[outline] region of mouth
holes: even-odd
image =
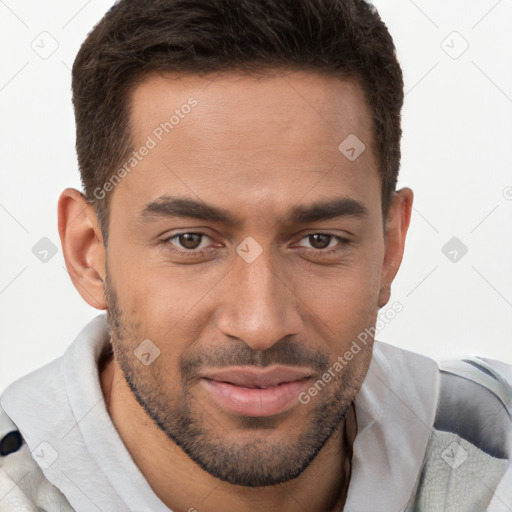
[[[272,366],[264,369],[249,367],[235,367],[219,370],[211,370],[203,374],[200,382],[216,403],[225,411],[236,415],[258,417],[272,416],[286,411],[298,404],[298,396],[314,375],[310,369]]]

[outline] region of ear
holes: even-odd
[[[106,310],[106,305],[103,286],[106,274],[105,262],[106,254],[102,236],[94,209],[81,192],[71,188],[67,188],[61,193],[58,203],[58,227],[64,258],[68,272],[74,285],[82,297],[88,304],[97,309]]]
[[[385,236],[385,249],[383,267],[379,297],[379,309],[388,303],[391,293],[391,285],[399,269],[403,256],[407,231],[409,226],[413,200],[413,193],[411,189],[407,188],[403,188],[395,193],[386,219]]]

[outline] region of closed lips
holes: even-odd
[[[254,367],[234,367],[208,371],[203,374],[201,380],[206,390],[222,410],[237,415],[259,417],[270,416],[285,412],[298,403],[298,396],[305,383],[313,374],[310,370],[302,368],[282,367],[273,366],[269,368],[262,369]]]
[[[233,367],[220,370],[211,370],[203,373],[202,377],[209,380],[231,384],[237,386],[248,388],[259,388],[264,389],[280,385],[291,382],[307,379],[313,376],[313,371],[306,369],[300,369],[289,367],[276,367],[271,367],[262,369],[253,367]]]

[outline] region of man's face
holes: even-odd
[[[366,374],[371,357],[371,341],[340,370],[335,364],[361,332],[375,324],[383,272],[384,248],[380,179],[372,146],[370,113],[358,84],[307,72],[256,78],[227,73],[215,78],[155,76],[145,79],[133,92],[131,107],[135,146],[151,148],[112,191],[106,293],[114,355],[137,399],[164,432],[207,472],[235,484],[257,486],[275,484],[299,476],[341,424],[346,410],[355,397]],[[330,369],[332,378],[310,401],[297,399]],[[354,134],[367,148],[356,158],[361,146],[342,151],[337,147],[350,135],[354,147]],[[163,129],[173,113],[176,117]]]

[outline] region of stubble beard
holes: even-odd
[[[345,415],[361,385],[372,355],[358,354],[367,358],[362,375],[355,375],[350,364],[311,401],[307,414],[300,415],[303,420],[302,432],[290,439],[286,432],[278,433],[281,417],[240,417],[236,432],[227,430],[215,422],[193,395],[189,380],[183,376],[173,378],[158,360],[150,366],[144,366],[134,355],[133,350],[145,337],[141,332],[140,325],[127,319],[119,306],[117,296],[107,274],[104,287],[107,306],[107,315],[111,341],[115,359],[122,371],[126,381],[137,401],[162,432],[204,470],[214,477],[235,485],[250,487],[272,486],[289,481],[301,475],[312,462],[331,437],[343,427]],[[184,360],[180,366],[183,372],[198,365]],[[325,355],[317,354],[317,360],[327,369],[329,362]],[[175,390],[165,386],[165,382],[182,384],[179,390]],[[279,358],[279,363],[284,364],[291,358],[289,353]],[[300,355],[295,354],[293,364]]]

